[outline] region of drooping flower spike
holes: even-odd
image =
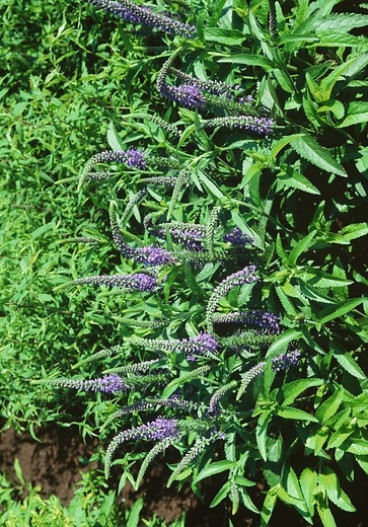
[[[188,38],[193,38],[195,34],[196,28],[186,23],[180,22],[168,16],[156,14],[148,7],[142,7],[128,0],[121,0],[117,1],[109,0],[86,0],[90,3],[122,18],[128,22],[135,24],[141,24],[173,35],[177,35]]]

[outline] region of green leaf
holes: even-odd
[[[321,499],[319,499],[320,495],[319,493],[317,496],[317,510],[321,520],[323,527],[337,527],[336,523],[329,507],[325,504],[325,500]]]
[[[277,356],[286,351],[288,344],[294,340],[298,339],[303,335],[300,331],[293,329],[289,329],[281,334],[272,344],[268,350],[266,354],[267,359],[273,358]]]
[[[260,55],[246,54],[241,54],[237,55],[233,54],[228,57],[222,58],[218,60],[219,63],[223,63],[240,64],[252,66],[258,66],[262,67],[266,71],[270,71],[273,69],[274,65],[271,60],[267,59],[267,58]]]
[[[239,31],[234,29],[228,29],[222,28],[210,27],[204,29],[205,40],[209,42],[214,42],[227,45],[240,45],[245,40],[246,36]]]
[[[242,501],[245,507],[252,512],[256,514],[260,514],[259,510],[252,501],[247,491],[246,491],[244,487],[240,487],[239,489],[239,493],[242,499]]]
[[[353,298],[339,303],[334,306],[330,306],[323,310],[318,313],[318,319],[321,324],[324,324],[334,319],[342,316],[354,309],[364,301],[364,298]]]
[[[360,441],[354,440],[354,443],[353,443],[347,448],[345,450],[350,453],[358,455],[368,455],[368,441]]]
[[[342,128],[362,123],[368,123],[368,102],[354,101],[349,103],[345,118],[338,126],[338,128]]]
[[[317,232],[315,229],[314,231],[312,231],[295,245],[295,246],[292,250],[289,256],[289,261],[291,265],[296,265],[296,263],[300,255],[308,249],[310,249],[313,244],[311,244],[311,243],[315,236]]]
[[[361,380],[366,379],[366,376],[360,367],[357,363],[352,356],[347,353],[343,354],[335,354],[334,357],[339,364],[349,373],[353,376]]]
[[[225,460],[215,462],[209,465],[202,470],[200,472],[195,478],[192,482],[196,483],[200,481],[213,475],[218,474],[231,469],[236,466],[236,462]]]
[[[230,481],[227,481],[221,488],[214,498],[209,506],[209,508],[213,508],[215,507],[222,501],[226,498],[229,492],[231,485]]]
[[[323,379],[313,378],[309,379],[303,379],[291,382],[291,383],[284,384],[281,390],[284,399],[283,401],[283,405],[289,405],[294,402],[295,399],[304,391],[313,387],[324,385],[325,381]]]
[[[314,471],[307,467],[302,471],[300,478],[300,484],[301,488],[304,498],[306,504],[310,515],[313,517],[314,511],[314,492],[316,488],[317,484],[317,475]]]
[[[110,122],[107,131],[107,141],[112,150],[117,151],[122,150],[124,149],[124,145],[118,134],[114,124],[111,120]]]
[[[290,188],[294,188],[312,194],[316,195],[320,195],[320,191],[304,176],[300,172],[291,169],[290,171],[286,172],[281,172],[277,175],[277,179],[278,183],[281,183],[283,187]]]
[[[203,183],[206,188],[216,197],[220,199],[226,198],[225,197],[223,193],[222,193],[215,183],[214,183],[201,171],[199,170],[197,171],[199,180]]]
[[[267,432],[268,426],[271,420],[271,412],[264,412],[259,418],[257,423],[256,430],[256,439],[259,450],[263,460],[267,462]]]
[[[324,423],[330,419],[337,411],[342,401],[343,397],[341,390],[337,390],[325,401],[318,407],[315,413],[315,417],[322,423]]]
[[[295,421],[311,421],[314,423],[318,423],[318,419],[304,410],[299,410],[299,408],[294,408],[289,406],[287,407],[281,407],[277,409],[277,414],[279,417],[283,417],[285,419],[292,419]]]
[[[318,422],[318,419],[310,414],[302,410],[296,408],[290,407],[281,407],[277,409],[277,414],[279,417],[283,417],[284,419],[299,420]]]
[[[272,515],[275,506],[277,501],[277,492],[278,486],[270,488],[267,493],[262,506],[261,513],[261,522],[260,527],[265,527],[269,525],[269,521]]]
[[[126,527],[137,527],[139,523],[139,519],[140,513],[144,505],[144,501],[142,497],[136,501],[130,509]]]
[[[367,235],[368,233],[368,223],[366,222],[364,223],[350,224],[345,227],[340,231],[339,235],[343,237],[345,241],[350,241]]]
[[[315,139],[309,136],[306,136],[294,139],[291,143],[292,148],[302,157],[323,170],[327,172],[342,176],[347,177],[346,170],[329,154],[328,150],[320,146]]]
[[[324,473],[319,473],[319,484],[326,490],[328,498],[339,508],[348,512],[355,512],[356,510],[346,493],[342,490],[336,474],[328,467],[323,468]]]

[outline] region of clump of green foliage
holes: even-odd
[[[197,493],[200,480],[224,472],[228,477],[210,506],[230,500],[234,515],[241,506],[261,515],[261,525],[268,525],[278,499],[295,509],[311,526],[317,513],[325,527],[336,526],[330,505],[352,512],[356,509],[343,489],[345,481],[354,481],[360,467],[367,473],[367,362],[363,352],[367,341],[367,281],[364,275],[367,191],[366,140],[368,40],[362,31],[368,22],[364,4],[357,12],[340,13],[338,0],[295,2],[193,2],[189,23],[196,23],[196,33],[190,39],[141,29],[141,49],[126,48],[127,56],[121,59],[107,53],[105,58],[124,69],[123,82],[137,88],[129,101],[130,114],[112,114],[106,137],[111,153],[91,161],[81,173],[75,199],[93,220],[100,214],[94,233],[87,227],[69,232],[69,237],[95,238],[97,243],[78,250],[68,274],[77,287],[66,294],[58,287],[54,299],[83,316],[79,337],[71,345],[78,350],[78,378],[60,380],[70,372],[68,353],[61,352],[57,382],[79,389],[88,386],[86,377],[97,378],[95,389],[112,392],[112,398],[90,397],[85,417],[92,414],[104,440],[109,426],[116,434],[106,452],[107,475],[117,448],[125,441],[148,440],[156,442],[143,459],[136,486],[154,457],[172,445],[181,454],[169,482],[189,480]],[[109,289],[107,278],[92,280],[102,288],[79,287],[82,277],[105,275],[135,276],[144,273],[157,282],[155,291]],[[277,317],[277,332],[253,323],[250,312]],[[121,483],[133,478],[130,467],[137,457],[128,452],[117,462],[124,467]],[[256,482],[260,473],[268,489],[259,507],[254,503]],[[115,40],[102,31],[93,44],[107,50]],[[77,184],[63,177],[55,181],[72,196]],[[109,238],[113,239],[123,258],[108,256]],[[42,380],[51,387],[54,381],[45,373]],[[156,412],[156,418],[143,419],[146,412]],[[96,430],[90,423],[84,425],[85,433]],[[66,281],[61,277],[52,283],[60,287]],[[99,333],[92,345],[85,344]],[[46,387],[47,398],[55,396]]]

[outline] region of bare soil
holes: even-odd
[[[76,427],[65,428],[57,427],[51,427],[36,431],[39,442],[27,433],[16,434],[12,428],[0,434],[0,471],[5,472],[15,485],[19,485],[14,469],[14,461],[18,458],[25,480],[29,483],[41,486],[41,495],[46,498],[53,494],[57,496],[64,505],[68,505],[73,496],[73,488],[81,478],[80,473],[96,467],[96,462],[90,462],[90,458],[97,446],[98,439],[89,439],[84,443]],[[197,497],[192,491],[189,485],[184,485],[179,493],[175,485],[169,489],[165,486],[171,472],[165,463],[176,461],[174,452],[168,451],[163,459],[153,464],[139,492],[135,492],[128,483],[118,498],[123,507],[129,508],[140,495],[145,495],[145,505],[142,513],[144,518],[150,518],[155,514],[169,524],[186,512],[186,527],[227,527],[229,518],[235,527],[258,527],[260,517],[244,510],[232,517],[227,506],[222,504],[213,510],[208,506],[224,481],[219,477],[204,481],[200,488],[201,496]],[[363,527],[367,525],[368,504],[366,499],[367,479],[362,472],[362,482],[345,488],[359,512],[353,514],[333,509],[338,527]],[[278,504],[269,527],[278,527],[282,525],[297,527],[304,527],[308,525],[298,514],[283,504]],[[252,497],[257,505],[261,505],[263,498],[263,486],[261,482]],[[111,487],[116,488],[120,474],[116,466],[111,481]],[[321,524],[317,521],[315,527]]]

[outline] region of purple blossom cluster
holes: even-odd
[[[111,223],[112,235],[115,243],[119,250],[125,257],[147,266],[158,266],[173,263],[175,260],[169,251],[164,249],[151,246],[140,248],[133,248],[126,244],[124,239],[120,232],[114,214],[111,217]]]
[[[218,342],[213,336],[207,333],[200,333],[198,336],[187,339],[174,339],[170,340],[158,339],[147,339],[135,337],[133,339],[133,343],[147,349],[150,349],[160,351],[176,351],[185,353],[193,361],[193,354],[204,355],[216,352],[218,348]]]
[[[150,232],[155,236],[161,239],[165,239],[167,230],[169,232],[174,242],[184,244],[188,250],[197,251],[203,251],[204,249],[203,241],[205,237],[205,226],[192,224],[194,225],[187,224],[179,225],[172,224],[174,226],[166,225],[164,227],[160,226],[150,227]]]
[[[130,388],[123,380],[119,375],[115,374],[110,374],[97,379],[88,380],[56,379],[48,381],[48,383],[62,387],[74,389],[84,391],[90,391],[106,393],[116,393],[130,389]]]
[[[125,151],[116,151],[112,150],[100,152],[100,153],[93,156],[88,164],[91,168],[95,164],[105,162],[111,162],[122,163],[126,164],[130,168],[146,169],[147,165],[145,158],[145,153],[137,148],[131,148]]]
[[[272,118],[249,115],[239,115],[237,116],[221,117],[203,121],[201,124],[202,128],[213,127],[226,127],[231,129],[236,128],[247,130],[256,134],[268,136],[270,133],[274,124],[274,120]]]
[[[175,261],[174,257],[168,251],[164,249],[151,246],[152,247],[146,247],[135,249],[126,246],[126,250],[121,252],[128,258],[130,258],[137,262],[147,266],[157,266],[169,264]]]
[[[180,104],[181,105],[190,109],[194,109],[198,108],[201,109],[205,108],[206,104],[206,100],[198,86],[194,84],[183,84],[179,86],[172,86],[165,83],[161,86],[160,93],[162,96],[167,98]]]
[[[182,339],[181,344],[182,349],[187,355],[187,361],[196,361],[196,355],[200,355],[204,356],[216,352],[218,348],[218,343],[216,339],[211,335],[207,333],[202,333],[193,338],[187,339]]]
[[[157,287],[157,279],[148,274],[140,273],[133,275],[106,275],[85,277],[73,281],[66,285],[104,285],[112,287],[120,287],[130,291],[134,291],[149,292],[154,291]]]
[[[249,236],[242,232],[240,228],[237,227],[228,233],[224,235],[224,241],[227,242],[231,243],[232,245],[241,246],[253,243],[254,240]]]
[[[189,38],[193,37],[195,33],[195,27],[185,23],[182,23],[167,16],[163,15],[155,14],[150,8],[139,6],[128,0],[119,0],[119,2],[110,0],[86,0],[90,3],[102,8],[108,12],[112,13],[119,16],[128,22],[135,24],[141,24],[170,34],[177,35]]]
[[[204,81],[204,80],[197,79],[187,74],[176,68],[170,67],[169,71],[176,74],[177,78],[181,80],[183,83],[196,85],[200,89],[210,94],[217,95],[225,95],[228,97],[233,97],[235,91],[241,87],[238,85],[231,85],[220,81],[208,80]]]
[[[159,417],[153,421],[147,424],[137,427],[136,430],[135,439],[142,439],[155,441],[159,441],[169,437],[176,437],[181,434],[178,428],[178,420]]]
[[[300,350],[296,349],[295,350],[287,352],[273,359],[272,360],[272,371],[282,371],[294,366],[298,365],[301,355]]]
[[[222,315],[217,315],[215,318],[215,322],[219,324],[236,323],[244,324],[250,327],[269,333],[277,333],[281,330],[279,324],[280,320],[278,316],[269,312],[261,310],[250,310],[234,313],[230,313]]]
[[[252,265],[251,266],[247,266],[241,270],[230,275],[220,284],[219,284],[218,288],[223,288],[227,290],[227,292],[234,287],[248,283],[252,282],[257,281],[256,267]]]

